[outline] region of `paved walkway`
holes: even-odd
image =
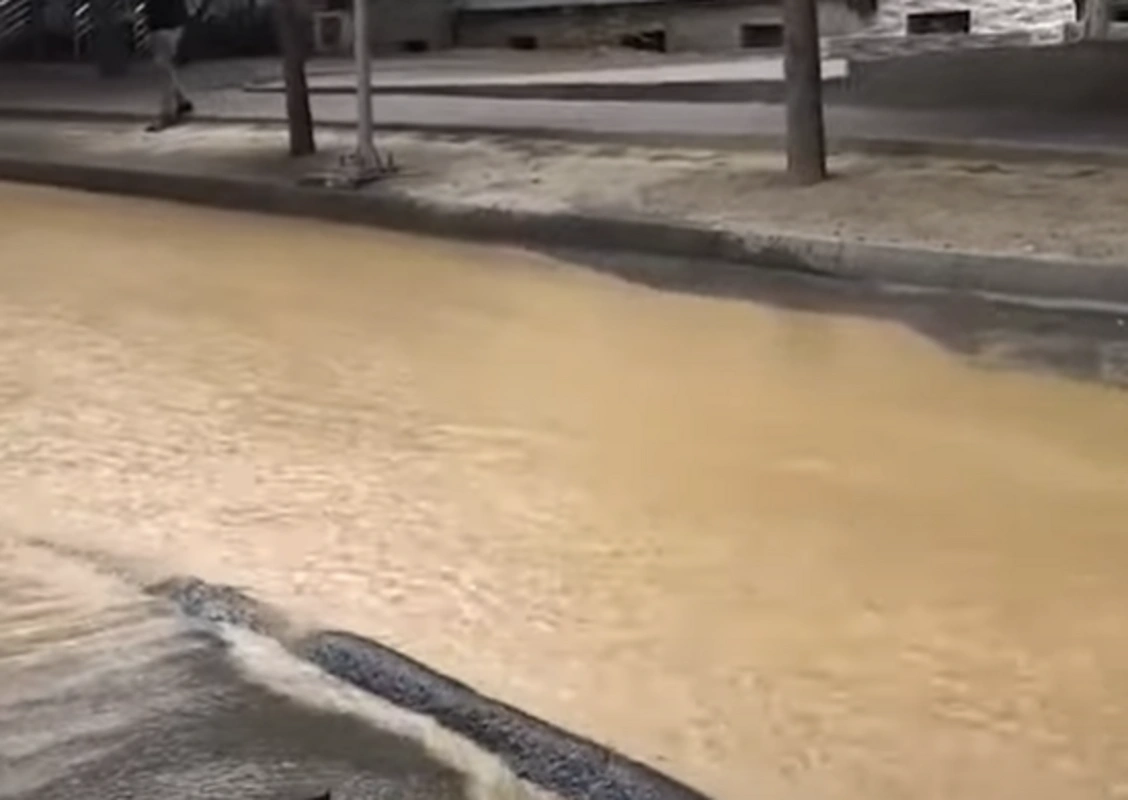
[[[663,142],[690,140],[728,147],[778,140],[784,130],[783,110],[776,105],[749,103],[599,102],[424,96],[388,94],[377,97],[373,107],[377,124],[387,128],[546,134],[568,138],[631,137]],[[919,152],[973,152],[980,146],[991,156],[1011,148],[1050,148],[1066,153],[1081,151],[1121,155],[1128,151],[1128,117],[1092,118],[1009,111],[917,111],[832,107],[826,110],[829,137],[846,145]],[[124,79],[102,82],[84,68],[26,69],[11,65],[0,76],[0,113],[147,118],[154,108],[156,76],[141,67]],[[186,71],[187,83],[194,88],[200,119],[215,121],[281,121],[284,117],[283,99],[279,94],[243,92],[246,80],[267,80],[278,71],[270,61],[194,65]],[[355,103],[352,95],[315,95],[312,100],[315,119],[321,125],[355,125]],[[311,74],[340,73],[341,62],[313,63]]]
[[[557,69],[528,70],[524,65],[500,61],[493,70],[455,71],[440,62],[436,69],[403,71],[378,68],[373,74],[372,87],[381,89],[451,86],[552,86],[576,84],[599,85],[652,85],[668,83],[741,83],[751,81],[784,82],[783,59],[776,57],[745,57],[673,63],[648,63],[641,65],[609,65],[598,62],[589,65],[563,64]],[[312,90],[355,89],[355,80],[351,72],[344,74],[322,74],[311,77],[310,83]],[[824,61],[822,72],[825,81],[845,78],[848,64],[840,58]]]

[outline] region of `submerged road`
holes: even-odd
[[[748,798],[1098,798],[1128,787],[1128,423],[1128,335],[1117,317],[1044,314],[735,277],[710,297],[656,291],[564,263],[584,259],[427,240],[363,229],[5,185],[0,193],[0,538],[14,554],[28,538],[97,554],[153,577],[185,572],[244,587],[298,620],[372,636],[505,700],[662,769],[721,800]],[[217,709],[183,728],[190,752],[237,718],[270,733],[305,726],[300,705],[262,703],[254,681],[230,667],[210,641],[122,602],[109,604],[112,634],[100,640],[98,591],[55,602],[60,572],[38,554],[17,575],[0,566],[0,591],[62,610],[56,630],[31,647],[17,607],[0,598],[0,652],[88,652],[103,671],[82,669],[83,693],[105,683],[157,701],[121,710],[142,719],[167,707]],[[307,756],[310,790],[328,775],[379,775],[380,767],[336,752],[331,734],[266,740],[264,775]],[[25,765],[7,774],[0,796],[47,797],[74,776],[112,787],[116,769]],[[60,696],[33,666],[0,683],[0,716],[27,698]],[[75,709],[45,704],[39,734],[48,751]],[[433,798],[459,792],[424,758],[414,767]]]
[[[9,537],[0,538],[0,798],[7,800],[68,800],[75,797],[180,799],[221,797],[272,800],[311,800],[330,796],[339,800],[474,800],[496,796],[530,800],[549,796],[525,786],[455,737],[435,734],[434,728],[327,679],[273,642],[242,631],[207,629],[193,624],[127,582],[76,557]]]

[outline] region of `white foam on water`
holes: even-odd
[[[202,646],[201,641],[185,636],[175,618],[131,587],[72,558],[7,537],[0,537],[0,797],[20,796],[61,779],[81,765],[103,759],[127,741],[125,733],[187,703],[191,691],[178,681],[174,659]]]
[[[76,553],[0,535],[0,798],[23,797],[68,778],[77,768],[109,758],[130,741],[129,733],[148,725],[159,715],[175,714],[199,702],[200,687],[186,683],[176,658],[208,645],[206,638],[189,635],[194,627],[222,636],[232,663],[246,680],[307,708],[353,717],[376,729],[418,742],[431,757],[465,776],[469,800],[546,800],[553,795],[516,777],[499,759],[425,716],[404,709],[343,682],[289,653],[278,641],[240,628],[188,622],[168,606],[145,595],[126,577],[107,570],[97,554]],[[200,765],[201,775],[215,772],[211,764]]]
[[[519,778],[496,756],[482,749],[466,738],[445,728],[429,717],[410,711],[335,678],[314,665],[295,657],[274,639],[232,626],[220,626],[224,640],[228,642],[233,660],[245,678],[300,703],[328,712],[352,716],[378,729],[418,742],[432,758],[466,775],[468,797],[472,800],[547,800],[554,797],[552,793]]]

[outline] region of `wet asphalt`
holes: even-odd
[[[217,631],[174,611],[173,605],[122,591],[106,602],[20,567],[18,556],[0,563],[0,798],[15,800],[67,800],[85,796],[101,800],[228,798],[247,800],[310,800],[329,795],[340,800],[459,800],[468,796],[466,775],[430,755],[422,744],[380,729],[359,716],[326,712],[252,678],[235,665],[231,645]],[[75,577],[74,562],[64,565],[69,584]],[[46,563],[59,563],[56,554],[49,554]]]
[[[1128,306],[1076,303],[1065,297],[1055,302],[1025,298],[926,290],[784,270],[751,269],[746,265],[710,260],[628,255],[587,250],[550,248],[551,255],[655,289],[752,302],[792,311],[871,318],[907,327],[982,368],[1049,373],[1071,379],[1123,387],[1128,385]]]
[[[162,664],[156,672],[191,688],[192,695],[183,706],[103,737],[96,747],[105,751],[93,760],[83,760],[42,785],[0,792],[0,796],[41,800],[68,800],[77,796],[95,796],[109,800],[132,798],[243,798],[247,800],[308,800],[330,796],[344,800],[364,798],[458,800],[467,796],[462,775],[429,758],[418,744],[407,742],[347,716],[316,711],[244,680],[226,663],[222,645],[204,636],[187,652]],[[119,699],[132,705],[138,696],[132,692]]]
[[[144,587],[108,571],[95,554],[71,551],[42,542],[0,537],[0,710],[0,797],[4,800],[69,800],[73,798],[191,800],[230,798],[249,800],[543,800],[554,797],[600,800],[704,800],[702,795],[644,766],[494,700],[376,642],[336,631],[293,631],[284,618],[237,589],[189,577],[170,579]],[[426,722],[410,725],[357,699],[380,698]]]

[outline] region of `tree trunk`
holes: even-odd
[[[305,67],[309,42],[302,9],[299,4],[302,0],[277,0],[274,4],[279,44],[282,56],[289,137],[290,154],[294,156],[305,156],[315,152],[313,125]]]
[[[821,58],[816,4],[815,0],[783,0],[784,12],[784,64],[786,89],[787,143],[788,173],[796,182],[805,185],[823,181],[827,176],[822,98]]]

